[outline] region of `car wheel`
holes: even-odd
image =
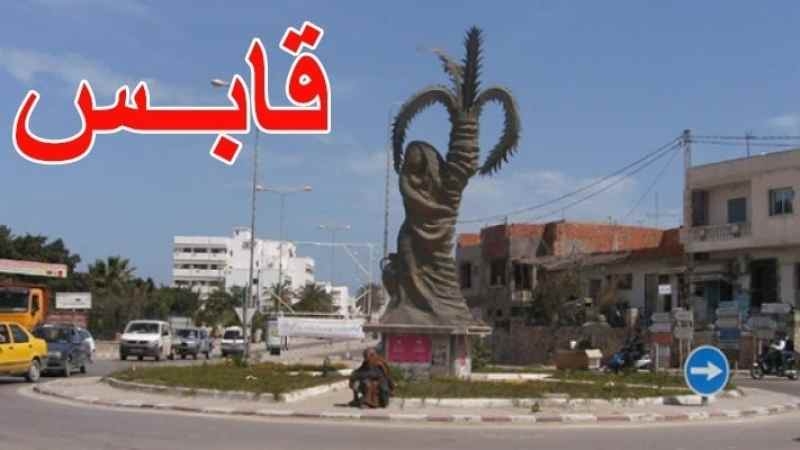
[[[143,361],[143,356],[141,355],[139,355],[138,358],[139,361]]]
[[[162,357],[163,349],[161,348],[159,348],[157,353],[155,356],[155,361],[157,362],[161,361]]]
[[[86,366],[85,365],[81,365],[80,369],[80,373],[82,374],[86,374],[87,372]]]
[[[126,354],[122,353],[120,355],[120,360],[122,361],[126,361],[128,356]]]
[[[197,360],[198,358],[198,353],[193,353],[193,360]]]
[[[205,354],[205,356],[206,360],[210,359],[210,352],[206,351]]]
[[[26,380],[32,383],[36,382],[40,379],[41,375],[41,365],[38,359],[34,359],[25,375]]]
[[[185,359],[184,360],[186,359],[186,354],[181,354],[181,359]]]

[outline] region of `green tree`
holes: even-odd
[[[280,284],[276,283],[265,289],[263,293],[266,304],[271,305],[271,310],[276,310],[285,309],[285,304],[291,304],[291,301],[294,295],[291,288],[291,283],[284,279]],[[281,298],[282,303],[276,300]]]
[[[69,273],[72,273],[77,265],[81,260],[80,256],[69,251],[62,239],[59,238],[49,242],[47,236],[26,234],[21,236],[15,236],[10,228],[4,225],[0,225],[0,258],[9,259],[27,260],[51,263],[58,263],[67,265]]]
[[[109,293],[123,293],[132,286],[134,279],[135,268],[131,265],[129,260],[118,256],[112,256],[105,260],[99,259],[93,264],[89,264],[88,271],[92,286],[96,290]]]
[[[299,300],[294,306],[295,311],[310,312],[332,312],[333,308],[333,296],[325,290],[322,286],[315,284],[308,284],[297,290],[296,296]]]
[[[197,313],[196,316],[196,322],[200,324],[205,324],[209,326],[224,325],[222,326],[235,325],[239,325],[239,319],[235,312],[234,308],[241,305],[242,293],[244,292],[241,288],[235,287],[229,291],[219,290],[211,293]]]

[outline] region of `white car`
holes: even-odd
[[[87,344],[90,350],[90,361],[94,360],[96,352],[96,344],[94,338],[88,330],[82,328],[78,328],[78,332],[82,339],[85,344]]]
[[[173,333],[169,323],[163,321],[149,320],[136,320],[128,323],[121,337],[119,349],[121,360],[125,360],[130,356],[136,356],[140,361],[146,356],[153,357],[157,362],[164,358],[174,359],[174,352],[172,346],[172,340]]]
[[[237,326],[225,328],[221,342],[221,351],[223,359],[229,355],[243,355],[244,351],[244,344],[243,329]]]

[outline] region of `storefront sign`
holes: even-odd
[[[388,338],[388,361],[393,362],[418,363],[430,363],[432,350],[431,336],[427,335],[404,334],[400,335],[390,335]]]

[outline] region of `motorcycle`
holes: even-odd
[[[605,368],[606,371],[610,371],[616,373],[626,369],[635,370],[649,370],[652,360],[649,354],[643,350],[643,345],[637,342],[629,342],[617,352],[613,354]]]
[[[786,377],[791,380],[795,380],[799,377],[796,365],[795,353],[792,351],[785,351],[776,356],[774,352],[778,352],[778,350],[771,349],[761,352],[756,362],[754,362],[750,370],[750,374],[753,379],[762,379],[766,375],[772,375],[780,377]],[[777,366],[774,361],[777,357],[782,358],[783,363]]]

